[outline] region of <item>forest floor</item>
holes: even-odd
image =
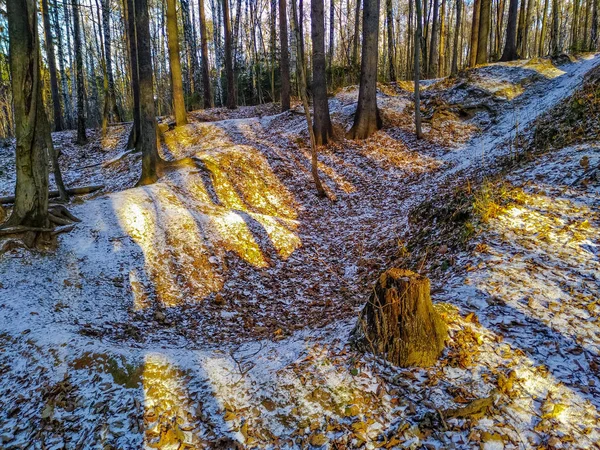
[[[300,113],[277,113],[275,105],[190,112],[190,124],[169,131],[166,119],[161,122],[164,159],[194,158],[194,164],[170,171],[155,185],[132,188],[139,175],[140,155],[123,151],[129,127],[116,125],[105,138],[90,129],[90,144],[75,147],[72,132],[55,133],[67,185],[104,184],[104,190],[72,201],[68,209],[82,220],[72,232],[60,236],[56,249],[39,254],[8,244],[0,258],[0,448],[48,449],[127,448],[594,448],[600,440],[600,189],[598,180],[578,180],[587,168],[600,164],[600,142],[570,146],[535,156],[520,151],[536,119],[568,98],[581,84],[585,74],[600,64],[600,56],[588,55],[555,68],[547,59],[488,65],[465,72],[457,79],[428,83],[424,93],[425,139],[414,139],[412,94],[404,84],[381,85],[377,96],[385,127],[365,142],[343,140],[356,107],[357,87],[342,89],[329,101],[338,141],[320,150],[319,169],[330,199],[318,199],[312,182],[306,122]],[[400,261],[431,276],[433,300],[450,326],[451,341],[439,364],[429,369],[396,369],[352,350],[347,339],[379,273]],[[481,220],[456,224],[447,235],[433,201],[467,191]],[[0,148],[0,195],[10,195],[14,184],[14,147]]]

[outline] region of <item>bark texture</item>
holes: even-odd
[[[505,48],[502,55],[500,61],[512,61],[518,59],[516,38],[517,30],[518,1],[519,0],[510,0],[509,7],[507,27]]]
[[[78,8],[78,0],[72,0],[73,18],[74,49],[75,55],[75,68],[77,91],[77,134],[76,143],[79,145],[83,145],[87,143],[86,128],[85,105],[84,97],[85,93],[84,82],[83,61],[81,37],[80,22],[80,18]]]
[[[37,13],[35,1],[30,0],[12,0],[7,3],[7,11],[9,34],[10,64],[15,123],[16,147],[16,176],[15,203],[12,213],[5,226],[25,226],[45,228],[49,227],[48,208],[48,166],[44,125],[45,114],[41,92],[40,59],[39,43],[37,31]]]
[[[430,284],[429,279],[408,270],[392,268],[381,275],[368,302],[362,311],[353,334],[360,349],[372,352],[401,367],[427,367],[436,363],[444,348],[448,335],[447,326],[433,307],[430,297]]]
[[[48,0],[41,0],[44,29],[45,44],[48,64],[48,68],[50,75],[50,84],[53,107],[54,131],[60,131],[64,129],[63,119],[61,110],[60,97],[56,65],[56,62],[50,17],[49,11]]]
[[[200,23],[201,45],[201,59],[203,91],[203,100],[204,108],[209,108],[213,107],[213,102],[210,85],[209,65],[208,56],[208,38],[206,24],[204,0],[199,0],[199,15]]]
[[[380,0],[365,0],[363,7],[363,39],[361,63],[361,71],[358,104],[353,126],[347,133],[347,137],[351,139],[366,139],[377,130],[381,128],[382,123],[377,106],[376,92],[377,88],[378,45],[379,31],[379,20]]]
[[[176,8],[176,0],[167,0],[167,32],[170,72],[171,78],[172,96],[173,108],[176,125],[179,126],[187,124],[187,118],[183,88],[183,83],[180,56]]]
[[[327,144],[332,137],[333,131],[330,116],[327,96],[326,73],[325,41],[324,36],[325,32],[324,15],[324,4],[323,0],[311,0],[311,33],[313,48],[313,56],[312,60],[313,70],[313,81],[312,85],[313,97],[314,118],[313,127],[316,145],[322,145]]]
[[[290,74],[289,51],[288,40],[287,17],[287,7],[286,0],[279,0],[279,16],[281,52],[280,70],[281,72],[281,105],[282,111],[286,111],[290,109]]]
[[[223,0],[223,18],[225,41],[225,66],[227,82],[227,100],[226,104],[228,109],[233,109],[237,108],[235,84],[235,79],[233,70],[232,51],[231,21],[229,11],[229,0]]]

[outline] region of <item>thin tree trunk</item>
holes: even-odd
[[[79,145],[87,144],[85,110],[84,91],[84,84],[83,61],[80,24],[80,19],[78,9],[78,0],[71,0],[71,2],[73,13],[73,27],[74,41],[75,61],[76,59],[75,69],[77,89],[77,136],[76,143]]]
[[[393,9],[392,0],[386,0],[386,14],[387,34],[388,54],[388,58],[389,82],[396,82],[395,59],[394,32],[393,21]]]
[[[318,146],[327,144],[332,137],[333,133],[332,125],[330,119],[327,95],[326,74],[325,42],[324,4],[323,0],[311,0],[311,33],[313,52],[312,64],[313,66],[313,77],[312,84],[314,115],[314,120],[313,127],[315,138],[315,144]]]
[[[421,61],[420,63],[421,47],[420,43],[422,40],[422,23],[421,0],[415,0],[416,18],[415,40],[414,51],[414,91],[415,113],[415,127],[417,140],[423,138],[421,123],[420,100],[420,77]]]
[[[134,0],[134,11],[138,69],[140,102],[140,133],[138,137],[136,149],[142,153],[142,167],[141,176],[138,185],[146,185],[155,182],[159,177],[162,161],[158,153],[157,144],[157,133],[153,81],[153,71],[151,51],[151,43],[147,0]]]
[[[122,117],[116,102],[115,85],[113,70],[112,47],[111,48],[112,39],[110,25],[110,0],[102,0],[102,21],[104,40],[104,50],[108,88],[107,93],[108,105],[107,109],[112,113],[116,122],[123,122]]]
[[[222,0],[223,10],[223,19],[225,35],[225,66],[227,82],[227,106],[229,109],[233,109],[237,108],[235,84],[235,79],[233,71],[232,50],[231,28],[231,24],[229,10],[229,0]]]
[[[533,2],[532,0],[528,0],[527,3],[524,28],[523,36],[523,40],[521,46],[521,58],[528,58],[528,49],[529,31],[531,20],[531,12],[533,8],[532,4]]]
[[[590,47],[590,51],[598,51],[598,37],[599,19],[599,15],[598,8],[599,10],[598,0],[593,0],[592,24],[591,27],[591,36],[590,38],[591,42]]]
[[[332,69],[334,53],[334,44],[335,22],[335,4],[334,0],[330,0],[329,28],[329,37],[328,60],[328,66],[331,78],[333,77],[333,73]]]
[[[167,24],[167,34],[170,72],[171,76],[172,98],[173,108],[176,126],[187,125],[187,118],[183,88],[183,83],[180,56],[176,9],[176,0],[167,0],[167,10],[166,14]]]
[[[361,62],[361,70],[358,103],[353,126],[347,133],[347,137],[351,139],[365,139],[382,127],[381,120],[377,106],[377,99],[376,95],[377,87],[378,49],[379,25],[379,14],[380,4],[379,0],[365,0],[363,10],[363,40]]]
[[[556,56],[560,53],[559,38],[559,4],[558,0],[552,0],[552,19],[551,42],[551,55]]]
[[[458,63],[459,43],[459,39],[461,23],[462,4],[462,0],[456,0],[456,26],[454,34],[454,42],[452,59],[451,76],[454,77],[458,74]]]
[[[544,47],[545,35],[547,24],[547,13],[549,4],[549,0],[544,0],[544,6],[542,19],[542,23],[540,37],[538,53],[539,57],[544,55]]]
[[[287,18],[287,9],[286,0],[279,0],[280,37],[281,45],[281,59],[280,63],[281,79],[281,105],[282,111],[286,111],[290,109],[290,73],[289,56],[288,41]]]
[[[437,72],[436,77],[440,76],[444,76],[446,73],[446,33],[445,25],[446,15],[446,0],[442,0],[441,6],[441,10],[439,24],[440,22],[439,41],[439,51],[438,68]]]
[[[356,0],[356,4],[354,20],[354,29],[353,44],[352,59],[352,63],[354,67],[358,67],[358,58],[359,38],[360,16],[361,0]]]
[[[60,102],[60,97],[57,74],[53,39],[50,20],[50,16],[48,8],[48,0],[42,0],[42,13],[47,57],[48,65],[48,69],[50,73],[50,83],[53,108],[54,130],[57,131],[62,131],[64,128]]]
[[[197,107],[196,100],[199,95],[200,83],[200,70],[198,62],[197,50],[193,27],[191,19],[189,0],[180,0],[184,37],[188,55],[190,76],[191,84],[190,82],[191,103],[190,107],[193,109]]]
[[[140,128],[141,119],[140,104],[139,77],[137,39],[135,25],[135,5],[134,0],[125,0],[125,5],[124,9],[127,28],[128,40],[130,51],[131,79],[133,103],[133,125],[129,137],[127,145],[127,149],[133,149],[138,147],[138,140],[141,133]]]
[[[208,55],[208,37],[206,27],[204,0],[199,0],[199,14],[200,26],[201,44],[202,72],[203,94],[203,100],[204,108],[212,108],[213,106],[212,96],[210,86],[209,64]]]
[[[477,57],[479,37],[479,26],[480,18],[481,0],[474,0],[473,13],[472,26],[470,46],[469,61],[469,66],[472,67],[476,65],[477,61]]]
[[[296,5],[296,1],[292,0],[291,4],[292,10],[292,18],[291,22],[292,32],[295,36],[295,40],[297,49],[297,55],[298,55],[296,68],[298,73],[299,90],[303,105],[311,144],[311,171],[317,192],[318,197],[325,197],[326,194],[319,177],[318,168],[317,147],[311,121],[308,99],[306,91],[307,87],[306,74],[303,51],[301,43],[302,39],[300,33]]]
[[[65,73],[64,64],[65,59],[63,48],[62,33],[59,24],[57,0],[53,0],[54,20],[54,26],[55,32],[58,42],[58,58],[63,100],[65,111],[64,125],[69,128],[71,127],[72,107],[69,92],[66,71]]]

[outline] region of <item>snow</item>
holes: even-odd
[[[98,135],[83,149],[71,145],[72,131],[56,135],[64,155],[67,184],[106,184],[105,190],[68,206],[82,221],[73,232],[60,236],[56,251],[35,254],[18,248],[0,255],[0,448],[154,448],[180,448],[182,442],[198,448],[235,448],[236,443],[258,448],[303,448],[322,441],[328,446],[406,448],[428,445],[437,448],[527,448],[556,443],[571,448],[590,448],[600,440],[600,335],[599,330],[600,246],[599,185],[571,185],[582,172],[580,161],[586,155],[591,165],[600,163],[600,144],[570,147],[546,155],[511,172],[506,179],[523,196],[479,231],[474,249],[462,252],[444,280],[434,280],[435,293],[453,338],[439,365],[429,369],[396,369],[368,355],[357,355],[347,344],[358,310],[366,299],[376,275],[387,267],[405,230],[409,208],[462,177],[492,171],[512,150],[506,144],[544,112],[570,94],[599,59],[595,56],[559,68],[566,73],[527,84],[522,94],[502,105],[494,128],[476,135],[463,124],[449,122],[425,128],[426,140],[417,143],[412,134],[409,91],[380,88],[380,104],[387,127],[365,143],[346,141],[321,149],[319,167],[332,202],[316,198],[311,180],[305,118],[294,114],[275,114],[269,107],[197,112],[188,126],[165,132],[164,156],[170,160],[192,157],[194,162],[170,172],[153,186],[133,188],[139,156],[122,153],[128,127],[113,129],[102,145]],[[490,395],[499,395],[493,410],[480,420],[449,418],[441,425],[438,413]],[[330,102],[336,128],[349,127],[358,90],[348,87]],[[14,180],[9,149],[0,149],[0,193],[10,194]]]

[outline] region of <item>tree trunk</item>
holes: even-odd
[[[55,35],[56,35],[58,42],[58,59],[61,83],[62,91],[62,95],[65,112],[64,123],[62,124],[68,128],[71,128],[72,107],[68,87],[67,76],[64,67],[64,56],[62,35],[59,23],[57,0],[53,0],[54,22]]]
[[[558,0],[552,0],[552,19],[551,42],[551,55],[556,56],[560,53],[559,38],[559,4]]]
[[[363,309],[353,333],[353,337],[358,347],[364,351],[369,351],[400,367],[426,367],[434,365],[443,351],[448,335],[447,326],[433,306],[430,296],[430,284],[427,278],[410,271],[396,268],[387,271],[381,275],[367,303]]]
[[[102,22],[104,39],[105,61],[108,86],[107,93],[107,97],[108,105],[106,109],[112,113],[116,122],[123,122],[122,117],[116,102],[115,85],[113,70],[112,49],[111,44],[112,40],[110,24],[110,0],[102,0]]]
[[[472,26],[470,47],[469,60],[469,66],[472,67],[476,65],[477,57],[477,50],[479,38],[479,26],[480,18],[481,0],[474,0],[473,13]]]
[[[512,61],[518,59],[516,40],[518,7],[518,0],[510,0],[509,7],[506,37],[506,41],[503,53],[499,61]]]
[[[189,0],[180,0],[181,5],[182,21],[185,42],[188,55],[189,66],[191,83],[190,88],[191,108],[193,109],[197,106],[195,100],[199,94],[198,92],[200,88],[200,71],[198,62],[196,42],[192,23],[189,2]]]
[[[593,0],[592,24],[591,27],[591,34],[590,41],[591,39],[590,47],[590,51],[594,51],[594,52],[598,50],[598,33],[599,23],[598,0]]]
[[[280,37],[281,45],[281,59],[280,63],[281,79],[281,105],[282,111],[286,111],[290,109],[290,73],[289,54],[288,41],[287,18],[287,9],[286,0],[279,0]]]
[[[212,108],[213,106],[212,96],[210,86],[209,64],[208,55],[208,37],[206,27],[204,0],[199,0],[199,14],[200,26],[201,44],[202,72],[203,94],[203,100],[204,108]]]
[[[162,163],[157,147],[157,136],[156,117],[154,100],[153,73],[148,8],[147,0],[134,0],[135,30],[137,52],[140,104],[140,135],[138,136],[136,149],[142,153],[142,173],[137,185],[146,185],[155,182],[158,178]]]
[[[329,37],[328,60],[328,67],[330,72],[330,76],[331,76],[333,80],[333,71],[332,69],[334,53],[334,44],[335,22],[335,4],[334,0],[330,0],[329,28]]]
[[[433,78],[437,77],[438,67],[438,46],[439,24],[438,16],[439,10],[439,0],[433,0],[433,8],[432,31],[430,45],[428,68],[427,77],[429,78]]]
[[[358,67],[358,56],[359,40],[360,18],[361,0],[356,0],[356,4],[354,20],[354,31],[353,42],[352,59],[352,63],[355,68]]]
[[[167,33],[170,73],[171,77],[172,97],[173,108],[176,126],[187,125],[187,119],[185,102],[183,88],[182,72],[181,67],[176,8],[176,0],[167,0],[167,10],[166,14],[167,24]]]
[[[16,146],[16,176],[15,203],[12,213],[5,226],[25,226],[47,228],[49,224],[48,207],[48,171],[46,147],[42,117],[45,113],[41,93],[40,54],[37,23],[37,12],[34,1],[28,0],[9,0],[7,4],[7,11],[9,38],[10,70],[11,74],[15,124]]]
[[[594,0],[586,0],[585,11],[584,28],[583,39],[583,46],[584,50],[588,50],[589,39],[588,34],[589,28],[589,19],[590,15],[591,3]],[[548,0],[546,0],[547,3]]]
[[[71,0],[73,15],[74,50],[76,63],[75,68],[77,91],[77,136],[76,143],[79,145],[87,144],[85,110],[84,91],[84,84],[83,61],[80,24],[80,20],[78,8],[78,0]]]
[[[313,77],[312,84],[314,115],[313,131],[314,131],[316,145],[318,146],[327,144],[332,137],[333,132],[331,123],[327,96],[326,73],[325,42],[324,4],[323,0],[311,0],[311,33],[313,52],[312,65],[313,63]]]
[[[420,99],[420,72],[421,64],[420,57],[421,53],[422,29],[422,21],[421,0],[415,0],[416,18],[414,53],[414,92],[415,114],[415,126],[417,139],[423,138],[421,124]]]
[[[542,19],[542,23],[540,35],[538,54],[539,56],[543,56],[544,54],[544,47],[545,35],[547,23],[547,13],[549,4],[549,0],[544,0],[544,6]]]
[[[446,74],[446,29],[445,25],[446,15],[446,0],[442,0],[441,7],[439,33],[439,50],[438,67],[436,77],[443,76]]]
[[[229,0],[222,0],[223,10],[223,19],[225,35],[225,66],[227,82],[227,108],[232,109],[237,108],[235,81],[233,70],[232,52],[231,25],[229,10]]]
[[[476,64],[486,64],[488,61],[488,45],[490,30],[491,8],[491,0],[480,0],[480,13],[479,26],[477,50],[477,55]]]
[[[387,35],[388,52],[389,78],[389,82],[396,82],[395,59],[394,32],[393,21],[393,9],[392,0],[386,0],[386,13]]]
[[[125,0],[125,5],[124,9],[127,28],[128,40],[130,52],[131,79],[133,102],[133,125],[131,130],[126,148],[133,149],[138,147],[138,141],[140,134],[140,125],[141,121],[140,104],[139,75],[137,40],[135,26],[135,7],[134,0]]]
[[[456,0],[456,6],[457,10],[456,15],[456,26],[454,34],[453,51],[452,59],[451,76],[456,77],[458,70],[458,63],[459,43],[459,39],[461,23],[462,4],[462,0]]]
[[[48,69],[50,73],[50,83],[53,108],[54,130],[57,131],[62,131],[64,128],[63,119],[61,109],[56,64],[53,39],[50,20],[50,16],[48,8],[48,0],[42,0],[42,12],[46,50],[48,65]]]
[[[292,8],[292,22],[291,20],[292,31],[295,36],[296,48],[298,57],[296,66],[300,95],[302,100],[311,146],[311,171],[317,192],[318,197],[325,197],[326,195],[318,174],[318,168],[317,149],[315,137],[311,121],[309,105],[306,90],[307,86],[306,75],[305,60],[301,43],[302,39],[300,33],[295,0],[292,0],[291,6]]]
[[[358,104],[352,128],[348,131],[347,136],[350,139],[365,139],[382,127],[382,123],[377,106],[377,99],[376,95],[377,87],[378,48],[379,26],[379,16],[380,0],[365,0],[363,8],[363,40],[361,60],[361,71]]]

